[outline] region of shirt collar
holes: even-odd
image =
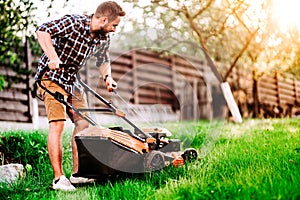
[[[90,24],[91,26],[91,20],[93,15],[89,15],[86,17],[85,24],[85,30],[89,32],[90,33],[91,33],[90,28],[91,28]]]

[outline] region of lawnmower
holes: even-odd
[[[78,174],[83,177],[92,178],[128,173],[132,174],[139,173],[145,173],[161,169],[170,165],[177,167],[197,158],[197,151],[193,148],[187,148],[182,152],[180,149],[181,140],[177,139],[168,139],[172,135],[167,129],[156,127],[140,128],[127,118],[125,113],[112,104],[112,102],[105,99],[99,94],[81,80],[77,66],[70,64],[61,64],[57,70],[61,70],[61,76],[66,80],[76,80],[76,86],[86,93],[90,93],[106,106],[102,108],[83,108],[85,109],[76,108],[64,99],[63,95],[58,92],[52,92],[41,83],[43,75],[49,68],[45,67],[40,77],[35,82],[35,88],[40,87],[68,108],[72,110],[81,117],[90,123],[90,127],[78,133],[75,137],[78,150],[79,167]],[[121,126],[115,127],[103,127],[96,123],[90,116],[85,114],[87,112],[109,112],[122,119],[132,128],[127,130]],[[36,96],[42,100],[37,94]]]

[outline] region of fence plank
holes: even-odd
[[[259,87],[258,90],[258,95],[268,95],[272,96],[277,97],[277,90],[275,90],[271,88],[263,87]]]
[[[26,122],[30,121],[30,118],[24,114],[26,114],[27,113],[18,112],[2,111],[0,109],[0,121],[9,121],[22,122]]]
[[[300,104],[300,81],[299,81],[295,79],[294,80],[295,91],[296,103],[299,104]]]
[[[279,80],[278,83],[278,87],[283,90],[293,91],[294,89],[294,83],[292,82],[293,83],[288,82],[284,82],[281,80]]]
[[[26,102],[22,101],[14,100],[16,101],[8,100],[0,100],[0,110],[2,111],[15,112],[20,113],[24,113],[28,111],[28,104],[27,106]]]

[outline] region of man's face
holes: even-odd
[[[112,32],[115,32],[118,25],[119,25],[120,21],[120,16],[118,16],[115,20],[109,23],[108,23],[103,27],[102,27],[100,31],[105,34]]]

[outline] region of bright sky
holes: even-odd
[[[278,25],[280,25],[280,29],[283,31],[284,31],[290,27],[293,26],[297,27],[300,31],[300,1],[298,0],[272,0],[274,4],[274,19],[278,21]]]
[[[49,18],[47,17],[46,4],[40,0],[32,0],[39,9],[34,13],[38,18],[39,24],[48,20],[63,16],[65,14],[81,14],[86,11],[89,14],[94,12],[98,5],[107,0],[69,0],[68,5],[65,9],[64,7],[64,1],[58,0],[54,0],[51,15]],[[274,5],[274,18],[278,23],[283,30],[288,28],[290,26],[294,25],[300,28],[300,0],[271,0]],[[133,10],[131,3],[125,3],[121,0],[114,0],[122,6],[127,13],[124,22],[127,17],[136,17],[137,15],[141,15],[141,13],[137,13],[137,10]],[[150,0],[144,0],[139,2],[140,4],[144,4],[146,5],[150,3]],[[250,3],[258,3],[261,1],[253,1],[251,0]],[[219,0],[217,1],[223,1]]]

